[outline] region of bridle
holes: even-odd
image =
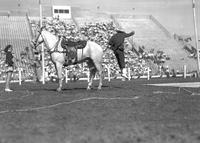
[[[35,40],[31,40],[32,45],[33,44],[35,50],[42,42],[43,44],[44,40],[44,39],[42,35],[42,30],[46,27],[44,26],[39,29],[41,30],[36,31],[39,33],[36,38]],[[40,36],[41,36],[43,40],[40,42],[38,42],[38,40]]]

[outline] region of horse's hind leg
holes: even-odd
[[[87,90],[90,90],[92,86],[93,80],[95,76],[97,70],[93,62],[94,61],[89,60],[88,63],[88,65],[90,73],[89,80],[87,88]]]
[[[90,90],[92,86],[94,77],[95,77],[96,72],[96,68],[95,67],[91,67],[90,70],[90,74],[89,81],[88,85],[87,90]]]
[[[95,66],[99,73],[99,82],[98,89],[101,90],[102,84],[102,65],[99,63],[95,63]]]
[[[63,84],[62,77],[62,66],[64,66],[60,63],[57,63],[55,64],[58,77],[59,81],[59,88],[58,86],[57,91],[61,91],[62,89],[62,82]]]

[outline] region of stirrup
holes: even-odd
[[[121,74],[121,76],[127,79],[128,79],[128,76],[125,74]]]

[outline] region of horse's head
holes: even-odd
[[[44,26],[42,27],[37,31],[37,34],[36,38],[31,41],[31,44],[34,49],[38,49],[37,48],[40,44],[44,42],[45,46],[45,49],[46,47],[49,51],[53,49],[55,45],[59,38],[44,28],[47,28]]]
[[[35,38],[31,40],[31,45],[34,49],[38,49],[37,48],[42,42],[44,42],[44,40],[42,36],[42,32],[45,27],[44,25],[43,27],[42,27],[38,30],[37,31],[36,37]]]

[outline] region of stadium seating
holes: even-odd
[[[134,30],[136,33],[134,36],[125,41],[126,64],[131,70],[131,76],[141,76],[146,74],[149,67],[152,74],[159,74],[160,67],[168,66],[172,70],[179,71],[183,71],[183,65],[187,65],[189,73],[197,69],[194,59],[188,57],[188,55],[185,51],[177,41],[170,37],[170,33],[152,16],[146,15],[116,15],[102,14],[100,13],[96,15],[94,14],[81,16],[81,17],[72,17],[72,19],[64,20],[64,21],[54,18],[45,17],[43,20],[43,25],[46,25],[47,29],[51,32],[55,32],[55,28],[58,35],[63,35],[67,38],[71,38],[75,40],[75,41],[81,39],[82,34],[86,36],[89,39],[96,42],[102,46],[105,51],[103,65],[107,73],[106,68],[109,63],[113,77],[119,69],[114,55],[111,50],[107,49],[108,45],[108,41],[111,36],[116,28],[121,28],[127,32]],[[35,36],[36,32],[36,28],[38,28],[39,21],[39,17],[31,17],[28,19],[24,17],[12,16],[9,17],[5,16],[1,16],[0,19],[1,50],[8,44],[12,44],[17,57],[19,58],[21,51],[23,51],[25,47],[29,46],[29,43],[32,36]],[[46,62],[46,71],[49,71],[48,75],[52,75],[55,76],[55,70],[52,63],[49,59],[49,56],[46,52],[45,56]],[[18,62],[18,66],[24,68],[26,72],[24,75],[29,77],[33,75],[31,67],[24,64]],[[70,70],[75,69],[73,68],[79,69],[80,73],[85,73],[87,67],[84,63],[83,66],[84,66],[81,70],[79,66],[68,68]],[[3,59],[1,57],[1,62]]]
[[[170,59],[171,60],[166,60],[164,66],[168,66],[176,71],[183,71],[183,66],[186,65],[189,73],[197,69],[196,63],[194,59],[189,58],[185,52],[180,44],[168,35],[168,32],[157,23],[149,16],[125,17],[115,16],[116,19],[122,27],[124,29],[127,31],[134,30],[137,32],[132,40],[137,45],[141,45],[145,47],[146,52],[151,51],[149,50],[154,49],[154,51],[163,51]]]

